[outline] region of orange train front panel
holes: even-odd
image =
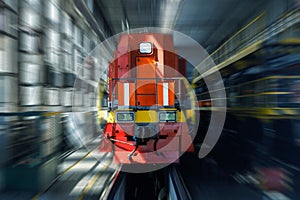
[[[136,96],[137,106],[147,106],[147,107],[156,105],[156,71],[155,58],[153,57],[137,57],[136,60],[136,72],[137,70],[136,76],[137,80],[136,81]]]
[[[158,98],[158,104],[164,106],[174,106],[175,97],[174,90],[174,82],[170,81],[168,82],[161,82],[157,84],[158,94],[157,92]]]
[[[161,106],[174,106],[175,100],[174,87],[175,83],[172,81],[164,82],[160,82],[156,85],[153,80],[146,80],[142,81],[137,81],[136,87],[134,82],[117,82],[117,90],[118,106],[152,106],[157,104]],[[134,102],[137,101],[137,105],[136,102]]]
[[[135,106],[135,83],[133,82],[118,82],[117,85],[118,102],[118,106]]]
[[[136,83],[136,93],[138,94],[142,94],[146,95],[144,94],[155,95],[156,93],[156,80],[154,79],[150,80],[137,80]]]
[[[137,74],[136,78],[156,78],[156,69],[155,58],[153,57],[137,57],[136,60]]]
[[[138,94],[136,95],[137,101],[137,106],[144,106],[148,107],[155,106],[156,104],[156,96],[155,94],[151,95],[147,94],[146,95]]]

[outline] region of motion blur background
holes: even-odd
[[[37,193],[43,191],[51,185],[57,176],[66,173],[69,168],[96,146],[106,120],[107,100],[107,73],[106,69],[110,60],[89,54],[96,46],[111,36],[134,28],[157,27],[172,29],[184,33],[199,43],[210,55],[217,66],[210,67],[206,58],[197,67],[182,61],[186,77],[195,90],[201,119],[194,143],[197,151],[200,149],[208,127],[212,110],[218,111],[219,107],[211,107],[212,98],[203,79],[219,69],[224,82],[227,96],[227,114],[226,121],[221,137],[213,150],[207,158],[201,161],[187,158],[181,168],[183,178],[190,189],[191,195],[215,199],[242,199],[248,195],[235,186],[229,187],[226,180],[230,179],[257,194],[257,199],[300,199],[300,62],[300,17],[298,0],[228,0],[224,1],[210,0],[154,0],[150,1],[128,0],[0,0],[0,7],[0,191],[3,199],[30,199]],[[58,189],[64,197],[50,195],[50,198],[73,198],[87,193],[86,188],[90,179],[80,182],[98,161],[93,161],[81,170],[73,172],[70,176],[73,181],[68,190]],[[93,195],[101,195],[107,179],[114,173],[108,170],[108,175],[97,184],[102,186],[94,191]],[[183,51],[193,48],[183,41],[174,41],[176,50]],[[200,74],[194,67],[209,68],[204,74]],[[70,155],[76,156],[71,161],[66,162]],[[105,46],[109,52],[109,47],[117,45],[112,43]],[[84,186],[74,191],[79,182]],[[66,182],[62,181],[58,188],[62,188]],[[240,196],[229,196],[238,192]],[[79,156],[74,154],[80,150]],[[92,143],[92,147],[85,149]],[[208,169],[210,175],[206,177]]]

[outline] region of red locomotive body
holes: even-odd
[[[189,129],[186,116],[187,111],[183,107],[188,92],[186,86],[186,80],[178,71],[178,57],[174,49],[173,40],[172,35],[159,33],[137,33],[133,34],[120,35],[118,46],[114,54],[115,58],[109,65],[108,80],[108,89],[109,95],[108,99],[109,111],[107,123],[104,132],[104,136],[111,142],[109,146],[114,153],[115,162],[125,164],[160,164],[177,162],[180,155],[186,151],[193,151],[192,138],[189,133]]]

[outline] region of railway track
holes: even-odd
[[[168,199],[181,200],[190,200],[192,199],[179,171],[177,168],[173,167],[172,167],[169,172],[169,186]]]
[[[170,166],[165,169],[153,172],[137,174],[131,173],[119,172],[121,171],[116,172],[114,177],[110,181],[110,183],[104,191],[100,199],[107,200],[113,200],[142,199],[144,200],[149,199],[168,200],[166,199],[183,200],[188,200],[192,199],[178,169],[174,166]]]

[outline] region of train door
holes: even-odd
[[[156,88],[156,65],[155,58],[153,57],[137,57],[136,60],[136,75],[137,73],[136,80],[136,102],[137,106],[150,107],[156,105],[157,101]]]

